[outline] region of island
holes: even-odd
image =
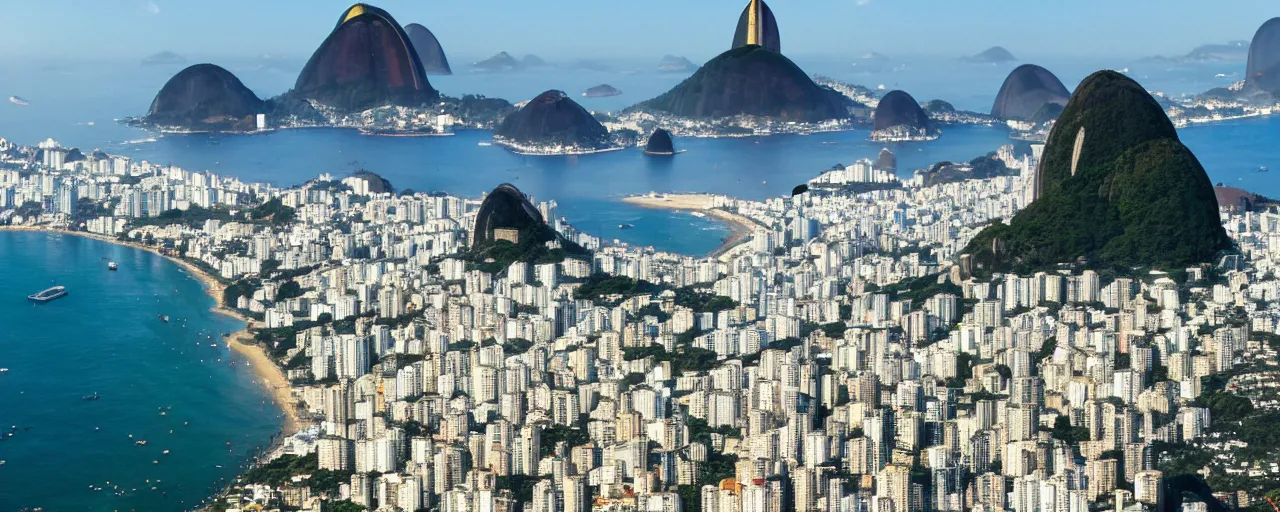
[[[494,131],[494,143],[519,154],[530,155],[557,155],[586,154],[621,149],[622,145],[612,139],[608,130],[589,112],[560,90],[549,90],[535,97],[517,111],[506,117]]]
[[[619,116],[619,123],[645,133],[659,126],[668,127],[681,136],[728,136],[772,133],[776,131],[809,132],[848,129],[853,125],[855,103],[839,92],[817,84],[789,59],[781,54],[758,45],[748,45],[729,50],[707,62],[690,77],[666,93],[626,109]]]
[[[872,141],[889,142],[927,141],[936,139],[941,133],[921,106],[910,94],[900,90],[894,90],[886,94],[879,102],[875,110],[873,130],[870,136]]]
[[[171,51],[162,51],[146,57],[141,60],[142,66],[172,66],[181,65],[186,63],[186,58],[178,54]]]
[[[665,55],[659,63],[657,67],[658,71],[666,73],[685,72],[690,72],[696,70],[698,66],[686,58],[672,55]]]
[[[521,68],[520,62],[505,51],[497,54],[484,60],[473,63],[472,66],[476,71],[489,72],[507,72],[517,70]]]
[[[608,84],[602,84],[588,89],[582,93],[582,97],[593,98],[598,98],[618,96],[623,92]]]
[[[667,130],[659,128],[652,133],[645,145],[644,152],[649,155],[660,156],[668,156],[676,154],[671,133]]]
[[[146,115],[139,120],[140,124],[156,127],[163,132],[250,132],[265,129],[264,113],[266,105],[233,74],[220,66],[204,63],[188,67],[173,76],[156,95]]]
[[[996,64],[1014,62],[1018,60],[1013,54],[1006,49],[1000,46],[995,46],[975,55],[961,58],[962,62]]]

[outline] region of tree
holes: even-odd
[[[302,295],[303,291],[300,284],[295,281],[285,281],[278,289],[275,298],[274,297],[275,302],[282,302],[292,298],[298,297]]]

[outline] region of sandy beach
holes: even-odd
[[[624,202],[647,208],[699,211],[707,214],[730,225],[731,233],[720,247],[711,253],[712,257],[726,258],[732,250],[749,240],[754,230],[761,227],[757,222],[745,216],[714,207],[714,196],[707,194],[649,194],[651,195],[633,196],[623,198]]]
[[[211,309],[212,312],[234,318],[245,323],[245,328],[230,335],[227,342],[228,347],[245,357],[256,376],[256,380],[271,392],[274,402],[284,412],[285,419],[282,428],[282,436],[290,436],[300,430],[301,425],[296,408],[298,400],[292,393],[290,384],[283,372],[270,358],[264,349],[252,343],[253,336],[249,329],[256,327],[253,320],[236,311],[222,307],[222,298],[226,284],[190,262],[164,253],[154,247],[91,233],[43,226],[25,226],[0,226],[0,231],[18,231],[56,233],[93,239],[104,242],[150,252],[165,258],[179,265],[190,275],[200,281],[215,304]]]

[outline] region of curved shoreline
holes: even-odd
[[[125,241],[92,233],[44,226],[2,225],[0,231],[53,233],[87,238],[115,245],[146,251],[164,258],[180,266],[183,270],[202,284],[205,291],[214,301],[214,306],[210,308],[211,312],[244,322],[244,328],[223,338],[227,346],[245,358],[255,374],[255,382],[264,387],[272,397],[273,401],[284,414],[284,419],[278,439],[286,438],[300,431],[302,423],[297,413],[298,399],[293,395],[290,383],[279,366],[274,363],[263,348],[244,341],[253,339],[250,329],[255,327],[253,320],[236,311],[222,306],[221,295],[226,287],[222,282],[199,267],[184,259],[165,254],[156,248],[139,243]]]
[[[755,220],[742,215],[714,207],[715,194],[663,194],[649,193],[651,194],[623,197],[622,202],[646,208],[703,212],[730,226],[731,233],[718,248],[711,252],[709,256],[723,260],[732,258],[732,253],[750,239],[755,229],[762,227]]]

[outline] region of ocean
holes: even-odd
[[[0,282],[0,366],[10,370],[0,375],[0,476],[0,510],[15,511],[23,507],[42,507],[49,511],[187,510],[219,489],[282,426],[282,414],[238,354],[230,351],[219,337],[244,327],[239,321],[209,311],[214,304],[201,283],[172,262],[149,252],[71,235],[0,231],[0,266],[7,274]],[[55,283],[67,287],[68,296],[45,304],[32,304],[25,297]],[[117,262],[119,271],[107,271],[108,260]],[[100,398],[94,402],[83,398],[96,392]]]
[[[0,379],[0,429],[18,425],[14,438],[0,443],[0,510],[37,505],[52,510],[181,510],[207,494],[280,426],[280,416],[246,372],[227,365],[237,356],[207,343],[238,325],[207,310],[213,302],[176,266],[152,254],[76,237],[25,233],[0,233],[0,262],[11,275],[0,283],[0,325],[15,326],[0,334],[0,366],[12,369]],[[525,157],[480,144],[491,139],[489,132],[467,131],[448,138],[371,138],[350,130],[289,130],[257,135],[157,135],[122,126],[113,120],[145,112],[154,94],[179,67],[141,67],[135,62],[96,63],[1,61],[0,96],[19,95],[32,105],[0,104],[0,136],[27,145],[52,137],[65,144],[288,187],[327,172],[341,177],[361,168],[378,172],[400,189],[447,192],[473,198],[507,181],[539,200],[556,200],[557,214],[594,236],[698,256],[713,251],[730,232],[722,223],[684,213],[644,209],[618,201],[621,196],[656,191],[721,193],[751,199],[778,197],[833,165],[876,156],[882,146],[868,141],[866,131],[734,139],[676,139],[681,155],[653,159],[633,150],[574,157]],[[987,111],[1012,65],[971,65],[948,60],[903,59],[870,65],[845,59],[796,57],[806,71],[868,86],[905,89],[922,102],[941,97],[961,109]],[[654,60],[618,62],[605,72],[563,68],[501,75],[465,73],[430,80],[446,94],[478,93],[519,102],[552,87],[577,95],[587,87],[607,82],[625,92],[619,97],[580,100],[589,109],[613,111],[660,94],[688,76],[654,72]],[[1215,181],[1280,198],[1280,183],[1257,171],[1262,165],[1280,169],[1280,150],[1273,142],[1280,129],[1280,117],[1189,127],[1180,133]],[[1032,59],[1056,73],[1070,88],[1095,69],[1125,69],[1146,87],[1176,97],[1239,81],[1244,62],[1183,66],[1123,59],[1068,60]],[[1001,127],[948,126],[937,142],[893,144],[903,176],[940,160],[969,160],[1010,142]],[[263,98],[290,88],[303,59],[264,62],[209,59],[230,69]],[[39,307],[27,303],[25,296],[55,281],[71,288],[71,296]],[[125,498],[90,489],[107,483],[141,490]],[[120,262],[120,272],[106,273],[103,255]],[[98,403],[79,400],[93,391],[104,396]],[[156,314],[169,314],[174,322],[158,322]],[[138,437],[150,441],[146,448],[133,446]]]

